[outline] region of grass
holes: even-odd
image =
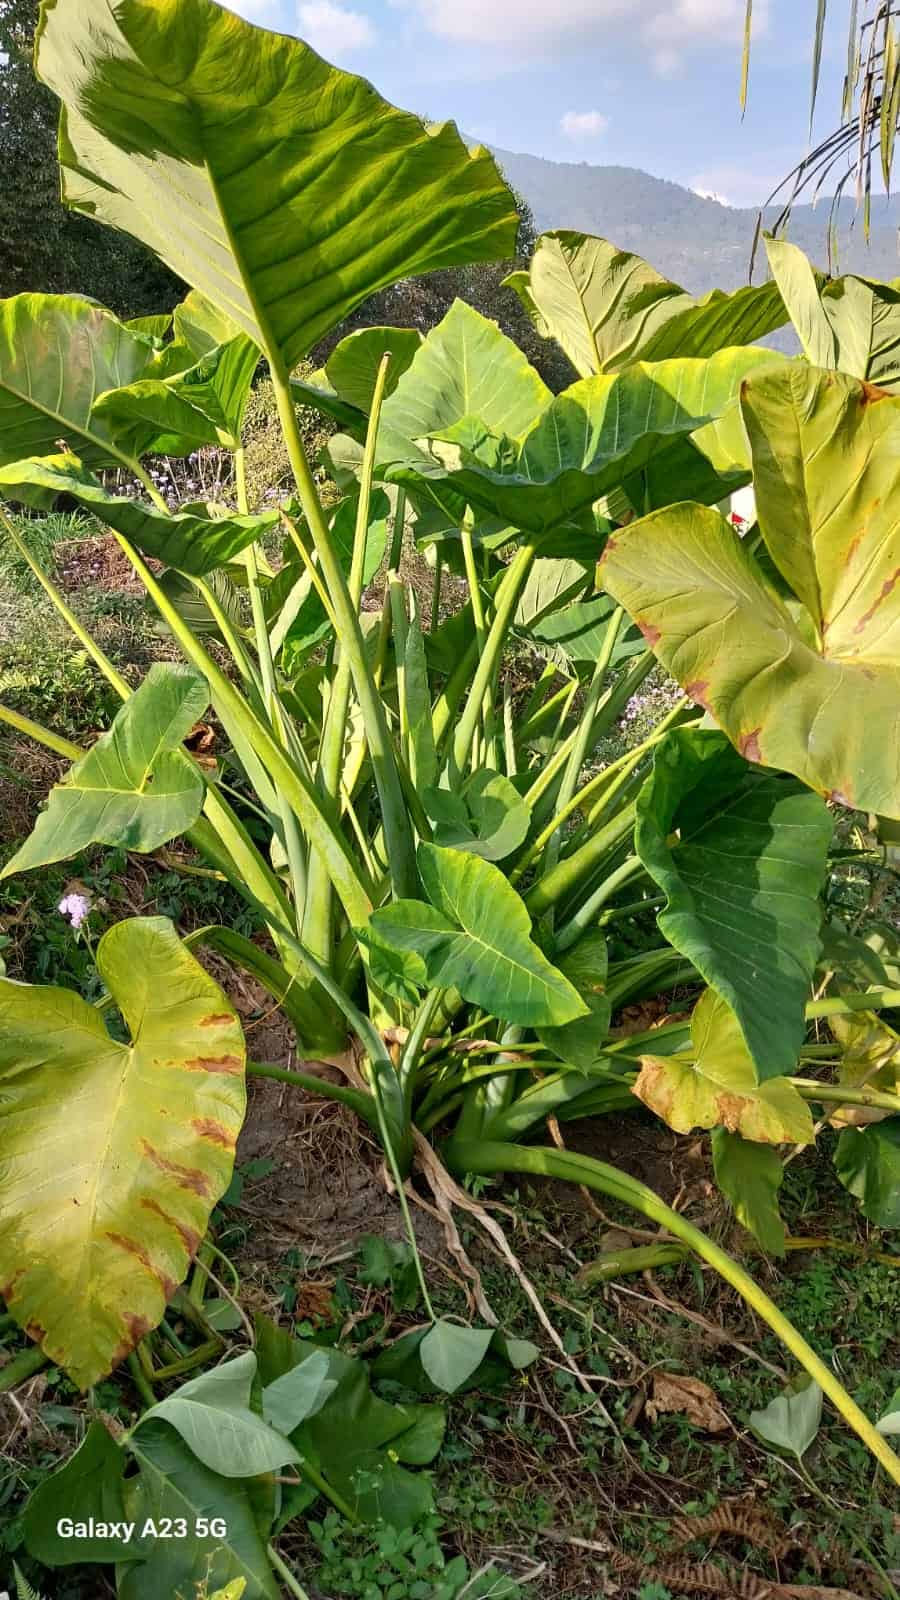
[[[12,520],[39,566],[51,575],[55,571],[58,548],[61,544],[87,537],[97,530],[92,518],[83,513],[50,512],[42,515],[14,514]],[[41,593],[40,583],[1,525],[0,525],[0,571],[3,587],[16,593],[36,596]]]

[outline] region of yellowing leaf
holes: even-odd
[[[808,1143],[814,1138],[811,1111],[788,1079],[777,1077],[760,1084],[734,1014],[712,990],[706,990],[695,1008],[691,1024],[692,1049],[665,1056],[642,1055],[640,1072],[633,1093],[678,1133],[719,1126],[748,1140],[763,1143]]]
[[[0,1292],[17,1321],[84,1390],[106,1375],[158,1324],[206,1229],[211,1210],[231,1180],[235,1143],[245,1110],[244,1043],[238,1019],[228,999],[183,945],[167,918],[128,919],[113,925],[97,946],[97,966],[130,1030],[130,1044],[113,1040],[100,1013],[69,989],[0,982]]]
[[[840,374],[789,365],[746,380],[743,408],[752,448],[759,523],[769,555],[803,606],[785,603],[730,526],[715,512],[691,505],[673,505],[615,533],[600,567],[604,584],[632,615],[659,657],[693,699],[703,704],[739,750],[754,762],[792,772],[815,790],[849,806],[900,817],[900,607],[897,603],[900,561],[900,400]]]

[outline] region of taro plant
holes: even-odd
[[[0,1284],[10,1314],[85,1389],[127,1357],[149,1393],[168,1376],[147,1354],[229,1180],[248,1074],[265,1074],[351,1105],[379,1136],[401,1194],[405,1175],[535,1173],[582,1183],[643,1213],[723,1275],[782,1340],[896,1482],[900,1465],[890,1445],[745,1268],[627,1172],[545,1142],[545,1125],[646,1105],[677,1131],[708,1130],[722,1192],[768,1252],[783,1253],[779,1150],[815,1140],[812,1106],[843,1121],[837,1172],[877,1225],[896,1225],[900,1106],[897,1036],[880,1014],[900,1004],[897,959],[822,918],[837,804],[900,818],[896,733],[900,694],[899,536],[895,514],[900,402],[860,375],[820,369],[752,344],[789,317],[778,283],[697,300],[603,239],[548,233],[510,287],[575,364],[577,380],[555,395],[498,327],[458,301],[432,332],[371,328],[342,339],[321,372],[294,381],[292,367],[367,294],[407,273],[512,253],[516,209],[488,154],[387,105],[366,82],[329,67],[301,42],[252,27],[206,0],[52,0],[43,11],[36,66],[61,99],[60,160],[67,203],[142,239],[193,286],[173,317],[127,325],[78,297],[20,296],[0,305],[0,491],[38,508],[64,493],[109,526],[185,658],[153,668],[133,692],[43,573],[44,586],[123,701],[111,728],[87,751],[5,710],[0,715],[72,761],[5,876],[65,859],[91,842],[149,852],[182,834],[258,918],[258,940],[212,925],[182,941],[164,918],[131,918],[111,928],[95,953],[108,996],[93,1008],[71,993],[0,980],[0,1114],[4,1120]],[[262,982],[295,1028],[299,1047],[342,1063],[344,1085],[248,1060],[236,1013],[191,950],[214,948]],[[248,504],[241,439],[243,409],[260,358],[267,363],[297,490],[293,501],[263,510]],[[234,453],[234,504],[164,505],[142,463],[151,450],[183,455],[211,441]],[[420,1272],[427,1321],[405,1355],[438,1389],[470,1381],[497,1335],[436,1319]],[[659,660],[684,691],[638,746],[603,765],[596,751]],[[623,1039],[611,1023],[619,1006],[681,986],[696,996],[692,1017]],[[339,421],[327,458],[340,503],[323,505],[297,423],[300,402]],[[214,770],[199,765],[183,741],[210,707],[226,746]],[[436,579],[430,606],[400,575],[405,541],[428,551]],[[760,519],[743,540],[716,507],[752,480]],[[440,575],[448,569],[468,581],[466,605],[443,618]],[[524,696],[506,669],[511,646],[539,664]],[[655,908],[657,933],[638,955],[622,935]],[[387,572],[379,609],[361,603],[377,569]],[[808,1038],[817,1018],[834,1019],[832,1041]],[[252,1600],[265,1582],[242,1570]]]

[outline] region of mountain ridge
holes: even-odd
[[[698,194],[683,185],[634,167],[556,161],[491,145],[491,150],[511,185],[530,203],[539,232],[560,228],[592,233],[645,258],[653,267],[697,295],[714,288],[733,289],[746,282],[759,208],[734,207]],[[887,280],[900,276],[898,244],[899,201],[877,196],[872,202],[872,222],[868,244],[853,199],[843,199],[839,206],[837,270]],[[803,248],[817,266],[827,269],[829,199],[822,199],[816,208],[806,204],[795,206],[786,237]],[[753,279],[758,282],[765,274],[764,252],[758,252]],[[773,225],[781,207],[771,206],[764,212],[763,227]]]

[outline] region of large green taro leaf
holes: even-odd
[[[793,1070],[805,1029],[804,1010],[820,946],[820,897],[832,827],[829,811],[820,799],[791,778],[746,763],[718,731],[686,728],[673,730],[656,749],[652,773],[637,799],[636,849],[647,870],[666,895],[667,903],[658,920],[661,932],[696,968],[733,1010],[761,1082]]]
[[[772,1077],[760,1084],[733,1011],[714,991],[707,989],[696,1004],[691,1021],[691,1048],[664,1056],[644,1055],[633,1093],[679,1134],[698,1128],[722,1127],[751,1142],[767,1144],[813,1142],[813,1121],[807,1104],[786,1077]]]
[[[430,128],[382,99],[367,81],[330,66],[298,39],[257,28],[208,0],[122,0],[112,8],[102,0],[51,0],[43,13],[37,46],[38,73],[63,102],[59,150],[65,202],[142,239],[183,279],[202,291],[262,348],[289,367],[372,292],[403,277],[463,262],[501,259],[513,253],[518,218],[511,195],[485,149],[467,150],[452,123]]]
[[[239,554],[280,519],[276,509],[253,515],[229,514],[218,519],[189,510],[170,515],[152,505],[110,494],[95,476],[74,456],[21,460],[0,468],[0,497],[18,498],[35,490],[50,497],[69,493],[92,514],[129,540],[145,554],[192,576],[201,576]]]
[[[494,323],[457,301],[442,322],[428,335],[384,407],[377,445],[377,471],[459,516],[466,503],[505,524],[540,532],[576,518],[601,496],[623,484],[643,508],[649,496],[666,502],[686,486],[705,499],[718,499],[749,479],[749,453],[738,404],[741,381],[761,364],[785,361],[775,353],[741,348],[723,350],[708,359],[682,359],[636,364],[620,375],[592,375],[553,397],[517,348]]]
[[[751,453],[739,399],[745,379],[764,369],[783,368],[790,361],[778,352],[751,347],[727,347],[706,359],[673,359],[656,361],[646,368],[657,388],[665,390],[675,405],[696,416],[708,414],[714,419],[688,436],[677,437],[664,449],[654,451],[644,466],[624,486],[637,514],[688,499],[714,505],[751,481]]]
[[[101,1014],[71,990],[0,981],[0,1113],[3,1159],[0,1169],[0,1293],[17,1321],[84,1390],[106,1375],[159,1322],[205,1231],[212,1208],[231,1180],[236,1139],[245,1110],[244,1042],[237,1016],[226,996],[182,944],[168,918],[136,918],[113,925],[97,946],[97,967],[129,1029],[130,1044],[112,1039]]]
[[[588,1008],[565,975],[550,964],[530,937],[531,921],[523,902],[499,869],[474,854],[422,843],[418,851],[419,872],[430,903],[402,899],[374,913],[370,920],[377,941],[402,953],[404,973],[412,982],[458,989],[463,997],[503,1020],[527,1026],[560,1025],[587,1014]]]
[[[558,341],[582,378],[595,373],[614,372],[639,360],[658,360],[670,357],[706,357],[730,345],[748,344],[786,323],[787,314],[776,284],[769,283],[725,293],[716,289],[698,300],[656,272],[645,260],[598,237],[563,229],[540,236],[527,272],[518,270],[505,280],[517,293],[540,334]]]
[[[427,465],[427,451],[415,449],[415,442],[454,426],[463,418],[474,416],[496,434],[522,438],[551,403],[554,396],[514,342],[502,333],[497,324],[457,298],[439,324],[430,331],[382,407],[376,454],[378,465],[420,460]]]
[[[152,345],[123,325],[111,312],[78,296],[22,294],[0,301],[0,465],[25,457],[55,453],[66,447],[79,455],[91,467],[120,463],[128,459],[114,425],[91,414],[94,402],[104,390],[136,382],[155,361]]]
[[[812,267],[804,253],[786,240],[767,237],[765,243],[770,267],[807,358],[813,366],[836,369],[885,387],[896,388],[900,382],[900,280],[884,283],[852,275],[831,279]]]
[[[280,1593],[265,1552],[269,1526],[261,1526],[250,1484],[220,1477],[197,1460],[176,1432],[164,1422],[152,1421],[132,1436],[129,1447],[141,1468],[138,1477],[129,1479],[127,1511],[139,1529],[151,1517],[157,1524],[186,1522],[191,1536],[154,1539],[147,1559],[117,1570],[119,1600],[161,1600],[175,1595],[192,1596],[208,1584],[209,1592],[238,1578],[247,1580],[242,1600],[278,1600]],[[218,1524],[215,1533],[200,1535],[194,1531],[201,1520]],[[219,1520],[226,1526],[224,1536],[218,1528]]]
[[[173,314],[174,339],[158,353],[157,374],[100,394],[93,408],[92,419],[105,421],[134,455],[153,454],[186,455],[207,444],[221,444],[233,450],[240,445],[243,416],[259,357],[258,346],[199,293],[193,290]]]
[[[607,544],[601,566],[601,580],[638,623],[655,652],[694,700],[704,705],[736,746],[755,762],[793,772],[812,788],[852,806],[900,818],[900,541],[900,401],[849,377],[792,365],[748,379],[742,404],[752,447],[758,516],[769,557],[802,604],[782,599],[730,526],[715,512],[692,505],[675,505],[620,530]]]
[[[208,689],[205,680],[188,667],[167,663],[154,663],[140,687],[122,706],[111,727],[50,792],[46,809],[39,816],[31,835],[0,871],[0,878],[71,857],[93,842],[147,853],[187,830],[198,819],[206,790],[199,768],[180,747],[207,707]]]

